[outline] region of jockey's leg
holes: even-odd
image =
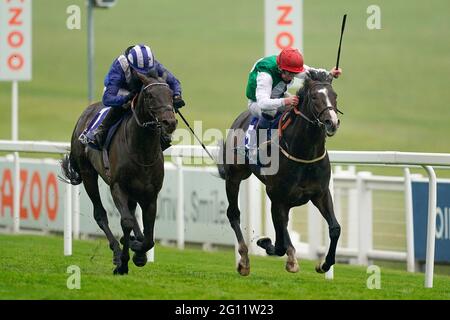
[[[112,107],[100,125],[94,130],[93,134],[94,136],[95,142],[99,148],[102,148],[107,136],[110,127],[120,119],[127,111],[127,109],[123,107]]]
[[[261,108],[257,102],[249,101],[248,106],[250,113],[255,117],[259,118],[258,124],[253,126],[250,124],[246,134],[246,145],[249,152],[249,159],[250,163],[257,163],[258,145],[258,136],[260,139],[264,136],[264,140],[270,140],[270,132],[259,132],[259,130],[263,130],[270,129],[272,125],[273,120],[278,111],[278,107]],[[264,141],[260,141],[261,144]]]
[[[254,124],[250,123],[245,135],[245,141],[246,147],[248,151],[248,158],[250,164],[257,164],[257,153],[258,149],[257,134],[257,123]],[[249,100],[248,107],[250,112],[253,117],[260,119],[262,115],[261,114],[261,110],[257,103]]]

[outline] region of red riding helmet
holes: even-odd
[[[284,48],[277,57],[277,65],[278,65],[280,69],[288,71],[288,72],[299,73],[304,71],[303,63],[304,65],[304,63],[302,54],[296,49],[292,48]]]

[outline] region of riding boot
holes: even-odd
[[[257,162],[258,145],[257,136],[257,127],[256,129],[254,124],[250,124],[247,130],[245,137],[245,141],[247,152],[248,159],[250,164],[256,164]]]
[[[111,108],[106,116],[100,125],[95,129],[93,133],[94,137],[94,140],[97,146],[101,149],[103,149],[103,146],[105,142],[109,128],[115,123],[124,115],[127,110],[128,109],[126,109],[122,107],[111,107]]]

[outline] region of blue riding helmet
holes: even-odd
[[[150,70],[154,67],[154,58],[151,49],[147,46],[142,44],[138,44],[133,47],[129,48],[126,53],[127,60],[132,68],[138,72],[144,74],[148,74]]]

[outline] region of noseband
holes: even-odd
[[[161,124],[156,116],[154,116],[154,120],[142,123],[139,120],[135,111],[135,102],[136,98],[140,95],[136,95],[133,99],[131,105],[131,109],[133,113],[134,119],[135,119],[138,126],[143,128],[155,130],[161,128]],[[155,83],[151,83],[143,87],[142,88],[140,93],[141,93],[146,89],[152,86],[160,85],[169,87],[168,86],[168,84],[159,82]]]

